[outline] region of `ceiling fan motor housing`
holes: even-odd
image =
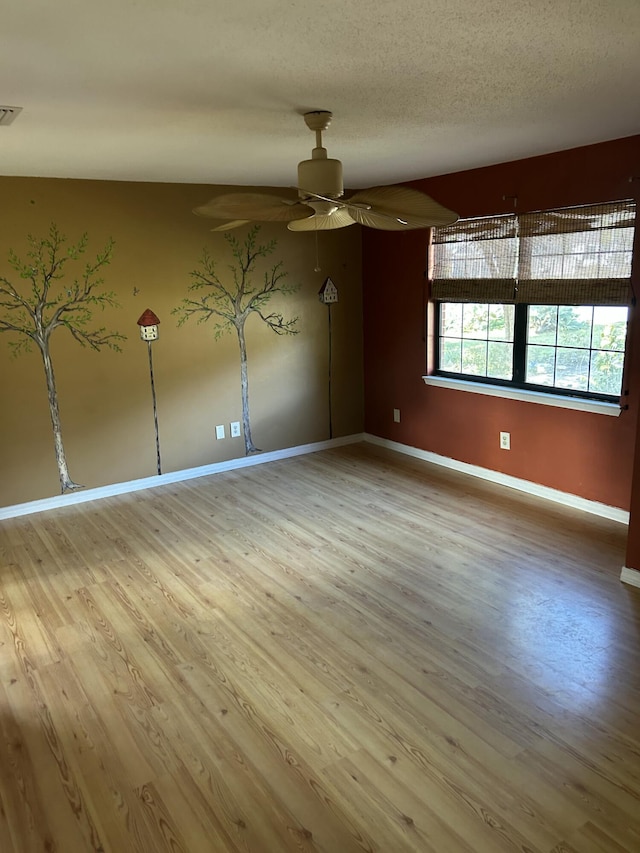
[[[342,164],[338,159],[327,158],[326,148],[314,148],[312,152],[312,159],[301,161],[298,165],[298,180],[299,194],[302,199],[310,198],[310,193],[333,198],[339,198],[344,194]]]

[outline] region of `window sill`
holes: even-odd
[[[542,392],[481,383],[465,380],[432,375],[422,377],[426,385],[527,402],[617,417],[622,410],[619,404],[552,394],[546,394]]]

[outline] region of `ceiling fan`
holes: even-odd
[[[194,214],[224,221],[211,230],[224,231],[255,221],[287,222],[288,229],[294,231],[315,231],[342,228],[356,223],[381,230],[400,231],[447,225],[457,221],[458,215],[418,190],[399,185],[383,186],[358,191],[347,199],[343,198],[344,192],[341,161],[327,157],[327,151],[322,145],[322,132],[328,128],[333,114],[323,109],[304,113],[306,126],[316,134],[316,146],[312,151],[312,158],[298,163],[298,197],[287,198],[261,193],[243,192],[220,195],[193,210]]]

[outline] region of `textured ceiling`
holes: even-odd
[[[360,187],[445,173],[640,133],[640,0],[321,0],[110,0],[104,3],[88,0],[7,0],[0,25],[0,103],[24,107],[14,124],[0,128],[0,174],[155,181],[285,186],[295,183],[296,162],[309,156],[314,138],[299,115],[307,109],[332,109],[335,120],[323,139],[330,155],[343,160],[346,186]]]

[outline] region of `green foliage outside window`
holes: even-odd
[[[513,305],[503,305],[464,303],[444,303],[442,307],[442,324],[440,370],[501,379],[510,379],[512,375],[514,309]]]
[[[627,308],[621,307],[532,305],[523,307],[527,311],[524,380],[528,384],[613,396],[620,395],[626,338]],[[515,306],[507,304],[465,303],[441,303],[440,370],[464,375],[498,379],[509,381],[513,379]]]

